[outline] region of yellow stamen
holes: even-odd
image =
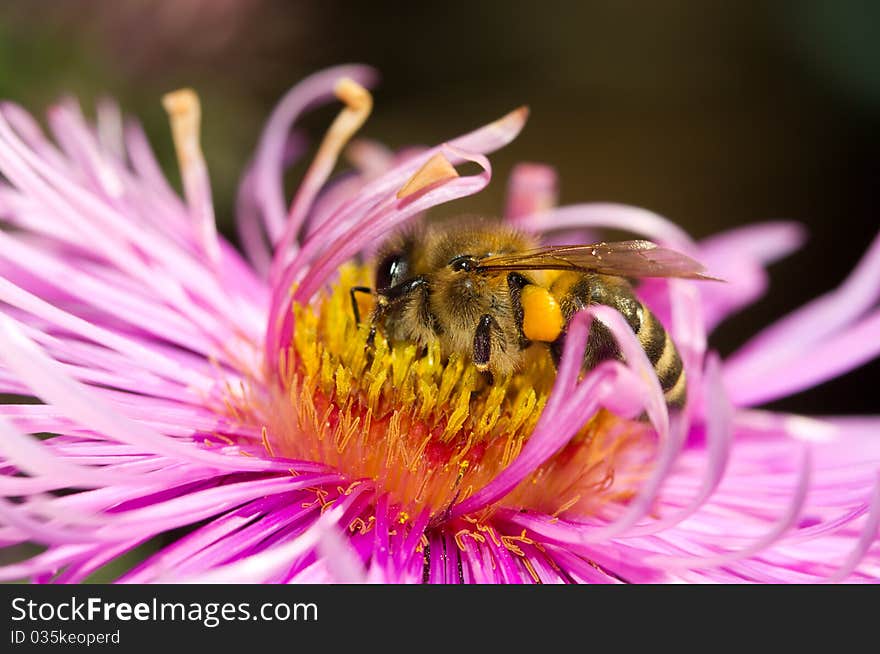
[[[397,193],[397,199],[404,199],[430,186],[460,176],[446,157],[441,153],[437,153],[429,159],[404,185]]]
[[[528,558],[525,557],[521,559],[523,564],[526,568],[534,582],[539,584],[542,583],[539,576],[535,570],[533,564]]]
[[[268,433],[266,427],[264,426],[261,431],[261,439],[263,444],[266,451],[270,456],[274,458],[275,454],[268,438]]]

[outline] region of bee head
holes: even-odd
[[[455,293],[460,301],[474,300],[486,291],[484,278],[479,273],[479,258],[473,255],[465,254],[455,256],[449,260],[443,277],[447,280],[450,290]]]

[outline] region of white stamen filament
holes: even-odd
[[[210,186],[205,160],[200,144],[200,127],[201,113],[198,95],[191,89],[181,89],[164,95],[162,103],[169,116],[174,144],[178,160],[186,200],[196,227],[201,248],[210,261],[215,265],[219,262],[220,252]]]
[[[338,115],[328,130],[307,172],[291,205],[285,230],[276,247],[270,279],[274,283],[280,275],[289,259],[291,247],[319,191],[331,174],[341,152],[351,138],[365,122],[372,110],[372,97],[368,90],[359,84],[348,78],[341,78],[335,87],[335,94],[346,105]]]

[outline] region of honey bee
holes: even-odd
[[[380,249],[375,268],[374,288],[352,287],[351,298],[356,320],[360,322],[355,293],[374,293],[376,302],[370,318],[372,343],[378,327],[389,341],[405,341],[425,345],[438,338],[444,355],[455,353],[467,357],[489,380],[510,375],[522,364],[525,350],[537,342],[548,347],[557,364],[561,355],[568,324],[577,311],[592,304],[608,305],[621,313],[638,338],[658,376],[668,406],[683,407],[686,397],[686,382],[681,357],[662,324],[637,297],[628,278],[661,277],[708,279],[701,264],[684,255],[643,240],[563,246],[540,246],[533,236],[502,225],[489,223],[454,223],[420,228],[395,234]],[[623,357],[612,334],[601,322],[593,320],[581,370],[588,371],[604,360]]]

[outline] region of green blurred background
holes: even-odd
[[[101,94],[117,96],[126,111],[140,116],[170,176],[177,182],[172,148],[159,96],[183,84],[195,87],[203,98],[204,147],[211,172],[221,228],[230,235],[236,179],[274,102],[293,82],[323,66],[350,61],[368,62],[382,71],[375,111],[363,133],[395,146],[439,141],[478,126],[525,102],[533,109],[528,127],[514,144],[493,157],[496,180],[482,195],[457,204],[455,211],[500,211],[507,172],[517,160],[545,161],[559,168],[562,202],[615,201],[644,206],[674,219],[698,237],[729,227],[766,219],[795,219],[808,226],[811,237],[804,250],[773,268],[771,296],[724,324],[711,343],[726,354],[762,325],[840,282],[880,227],[877,199],[880,105],[880,2],[806,0],[768,3],[683,0],[676,2],[448,2],[441,3],[248,0],[134,0],[115,2],[8,0],[0,8],[0,94],[39,112],[65,92],[77,94],[88,109]],[[855,373],[776,404],[780,408],[818,413],[877,412],[880,365],[876,362]],[[317,138],[335,111],[330,109],[310,115],[306,124]]]

